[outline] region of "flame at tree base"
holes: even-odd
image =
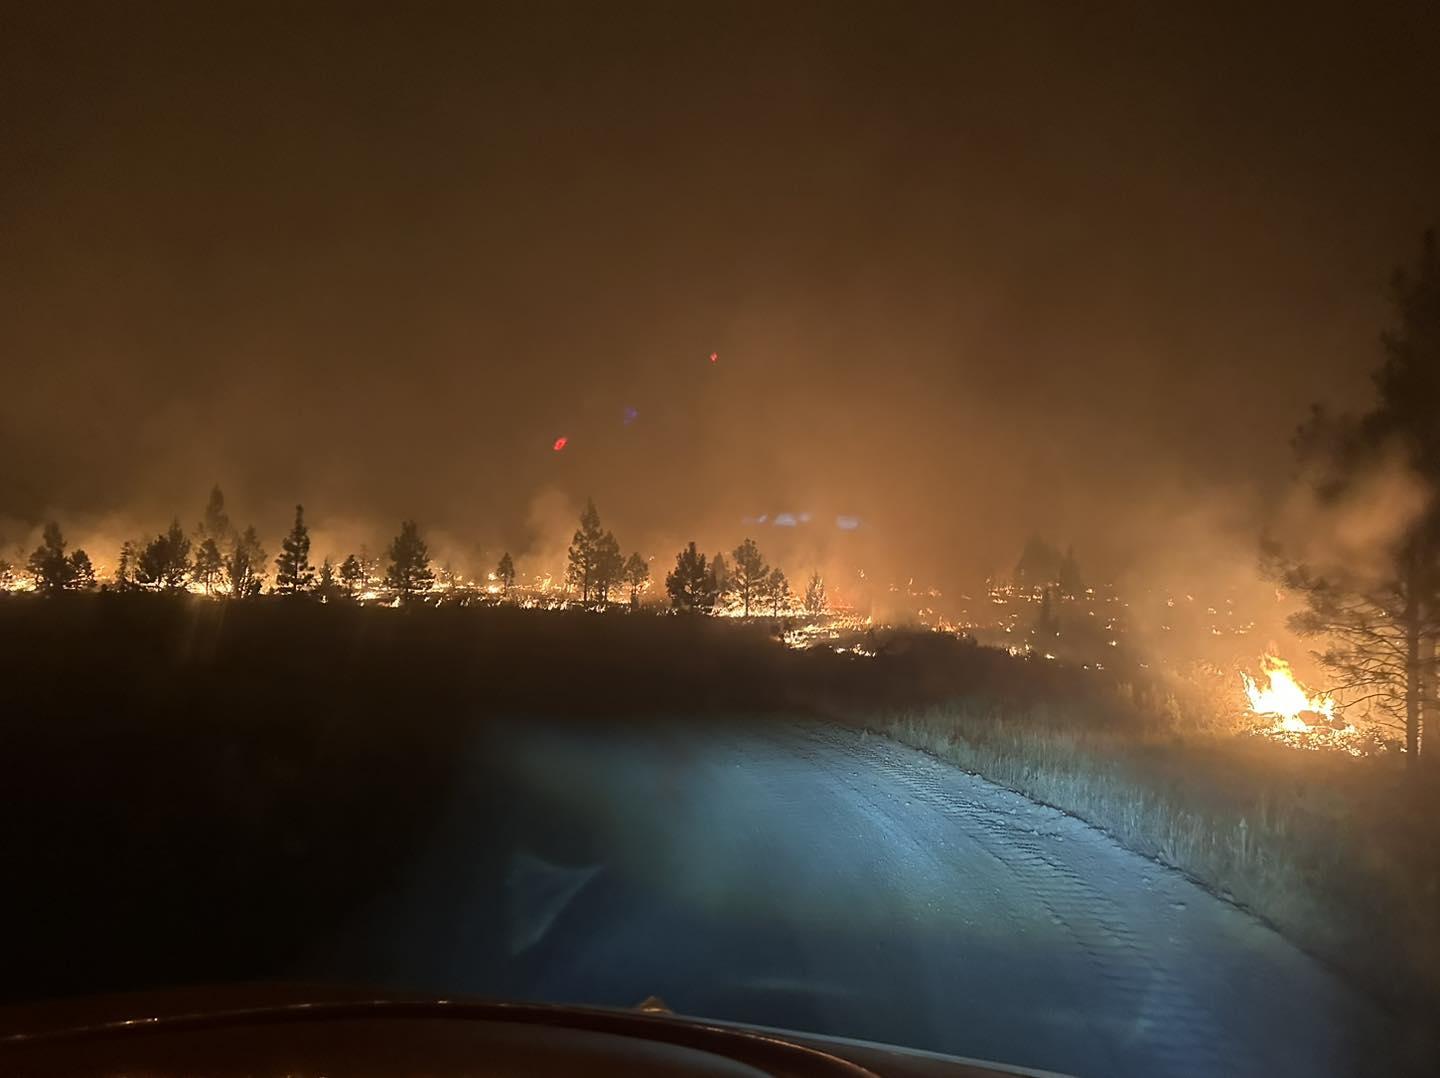
[[[1334,718],[1335,702],[1333,698],[1322,694],[1309,695],[1295,678],[1288,662],[1275,656],[1267,654],[1263,657],[1261,666],[1266,685],[1262,688],[1257,680],[1242,672],[1241,676],[1252,711],[1258,715],[1276,717],[1284,730],[1303,734],[1318,725],[1328,725]]]
[[[1241,678],[1252,713],[1269,723],[1259,731],[1262,735],[1295,747],[1312,749],[1334,748],[1359,756],[1362,752],[1359,730],[1336,715],[1336,700],[1325,693],[1310,694],[1295,677],[1289,663],[1277,656],[1266,654],[1261,660],[1261,680],[1242,672]]]

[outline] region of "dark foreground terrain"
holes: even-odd
[[[1255,919],[1077,822],[893,743],[807,718],[842,700],[849,708],[907,706],[963,691],[1005,701],[1065,689],[980,649],[921,640],[868,659],[788,652],[760,633],[689,619],[178,602],[98,596],[72,603],[0,602],[7,804],[0,832],[9,879],[0,911],[15,928],[2,985],[8,1001],[185,984],[292,979],[627,1005],[656,993],[680,1011],[896,1042],[1087,1074],[1348,1073],[1373,1071],[1386,1024],[1371,1005]]]
[[[0,911],[18,931],[6,950],[0,996],[11,1000],[154,985],[270,976],[309,947],[315,935],[396,882],[442,819],[457,781],[473,785],[474,731],[498,716],[675,723],[707,715],[814,713],[832,700],[914,702],[942,697],[963,684],[1034,695],[1046,688],[1008,670],[1004,655],[950,644],[938,663],[928,642],[898,644],[883,664],[784,649],[768,633],[706,619],[462,608],[396,610],[299,601],[211,602],[183,596],[103,595],[58,597],[0,596],[0,770],[7,810],[0,814],[0,850],[10,885],[0,890]],[[484,827],[501,828],[513,812],[494,782]]]

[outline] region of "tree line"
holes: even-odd
[[[246,600],[264,592],[271,564],[253,525],[240,529],[230,519],[220,487],[212,488],[201,521],[188,534],[177,519],[146,543],[124,542],[111,580],[100,585],[89,557],[82,548],[67,553],[67,543],[57,522],[46,523],[41,543],[29,557],[28,567],[38,591],[48,593],[89,590],[177,592],[194,588],[207,595]],[[337,566],[327,557],[317,566],[311,561],[311,541],[303,506],[297,504],[293,523],[274,559],[270,593],[283,596],[313,596],[325,600],[355,598],[376,584],[404,602],[431,592],[437,579],[427,546],[414,520],[405,520],[385,552],[388,563],[382,573],[364,550],[347,555]],[[769,565],[753,539],[747,538],[732,551],[733,567],[718,553],[709,559],[692,542],[676,555],[675,569],[665,577],[669,605],[676,611],[708,612],[733,599],[743,616],[767,611],[774,616],[789,608],[792,592],[783,570]],[[650,583],[650,565],[638,551],[624,557],[614,533],[604,528],[593,500],[587,502],[567,552],[565,583],[583,605],[606,607],[623,591],[630,606],[638,606]],[[816,569],[804,589],[803,606],[808,613],[823,613],[827,601],[822,577]],[[517,578],[514,560],[507,550],[491,575],[502,597],[509,597]],[[0,574],[11,568],[0,562]]]
[[[100,584],[88,555],[82,548],[66,554],[67,543],[57,522],[46,523],[40,544],[29,557],[27,566],[38,591],[45,593],[88,590],[97,587],[119,592],[145,590],[176,592],[194,587],[206,594],[242,599],[261,595],[269,575],[267,556],[254,526],[236,527],[228,515],[222,490],[213,487],[200,522],[191,534],[176,520],[147,542],[123,542],[111,580]],[[296,506],[293,526],[284,538],[274,564],[273,593],[283,595],[314,594],[326,599],[355,594],[376,579],[377,566],[364,552],[348,555],[338,567],[327,557],[318,567],[310,561],[311,541],[302,506]],[[435,578],[427,547],[414,521],[405,521],[386,551],[389,563],[378,582],[404,599],[429,590]],[[9,579],[14,567],[0,561],[0,579]]]

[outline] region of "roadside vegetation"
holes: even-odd
[[[863,721],[865,726],[1084,820],[1110,833],[1121,844],[1182,871],[1213,891],[1251,910],[1300,945],[1402,1011],[1426,1011],[1440,992],[1440,847],[1434,837],[1440,794],[1430,776],[1416,776],[1393,754],[1358,759],[1338,752],[1298,750],[1258,737],[1186,732],[1139,710],[1121,724],[1077,723],[1061,702],[1018,708],[972,698]],[[1136,706],[1117,698],[1117,714]]]

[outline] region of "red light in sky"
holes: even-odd
[[[711,352],[708,358],[710,362],[714,363],[718,361],[718,352]]]
[[[562,436],[556,439],[553,444],[553,450],[556,452],[562,451],[568,443],[568,437]]]

